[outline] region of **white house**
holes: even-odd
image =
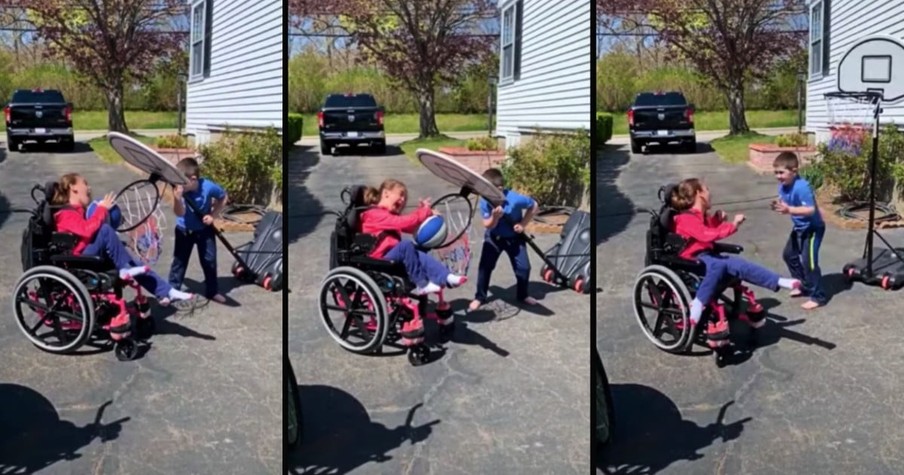
[[[273,127],[281,132],[283,119],[283,4],[282,0],[190,0],[191,10],[189,77],[187,87],[186,118],[186,133],[193,135],[199,143],[207,143],[212,135],[225,129],[260,130]]]
[[[522,136],[547,132],[572,131],[582,128],[590,133],[591,127],[591,73],[592,69],[591,38],[591,6],[589,0],[500,0],[499,5],[501,18],[500,65],[497,89],[497,114],[496,135],[505,139],[505,147],[517,146]]]
[[[829,112],[824,94],[838,91],[837,75],[839,62],[847,51],[858,42],[875,35],[886,35],[904,41],[904,2],[885,0],[808,0],[809,16],[810,20],[808,82],[807,89],[806,130],[815,134],[818,141],[825,141],[828,137]],[[904,101],[894,104],[883,104],[882,123],[904,124]],[[852,107],[846,116],[855,115]]]

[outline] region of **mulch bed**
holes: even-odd
[[[844,207],[844,204],[833,203],[833,199],[836,194],[832,189],[822,188],[817,191],[817,201],[822,212],[823,218],[826,223],[842,229],[853,230],[863,230],[868,228],[868,209],[853,214],[863,219],[852,219],[839,215],[837,211]],[[904,227],[904,219],[898,219],[879,222],[876,223],[876,229],[884,229]]]

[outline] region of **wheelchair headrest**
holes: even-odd
[[[347,205],[346,211],[343,216],[345,226],[354,232],[360,231],[359,226],[359,214],[367,206],[365,202],[365,193],[368,186],[362,185],[354,185],[345,188],[342,193],[342,199]]]
[[[672,208],[671,201],[671,197],[672,193],[678,185],[676,184],[668,184],[659,188],[658,196],[662,204],[659,215],[659,225],[661,229],[667,232],[671,230],[674,216],[677,212]]]
[[[52,200],[58,188],[58,182],[54,181],[49,181],[45,183],[43,190],[44,201],[41,205],[41,218],[44,225],[52,228],[55,226],[54,213],[59,207],[52,205]]]
[[[668,184],[663,186],[659,189],[658,196],[660,200],[663,204],[670,205],[670,201],[672,193],[678,186],[678,184],[671,183],[673,184]]]

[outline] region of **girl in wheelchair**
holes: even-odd
[[[728,222],[726,213],[720,210],[710,215],[711,202],[709,189],[697,178],[683,180],[674,188],[670,197],[670,204],[678,213],[674,218],[672,231],[684,238],[687,244],[678,256],[690,260],[698,260],[705,265],[706,272],[697,290],[690,309],[690,318],[693,325],[698,323],[705,308],[715,298],[720,282],[730,276],[763,288],[777,291],[781,288],[792,290],[800,288],[801,282],[795,279],[782,277],[773,271],[734,255],[729,255],[713,252],[714,244],[718,241],[734,234],[746,217],[737,214],[732,222]],[[747,322],[755,329],[760,328],[765,322],[765,311],[759,315],[757,321],[752,318]],[[727,322],[720,322],[725,328],[711,328],[708,332],[727,333]]]
[[[364,201],[369,208],[361,214],[361,232],[375,236],[379,239],[369,257],[398,261],[403,264],[409,277],[416,287],[414,294],[419,295],[439,292],[442,288],[459,286],[467,282],[467,277],[454,274],[445,266],[432,256],[421,250],[417,249],[412,241],[402,239],[402,233],[413,234],[424,221],[434,214],[429,199],[423,199],[416,210],[408,214],[401,214],[407,202],[407,187],[400,181],[393,179],[387,179],[377,188],[369,187],[365,190]]]
[[[135,280],[143,287],[154,294],[161,305],[168,305],[171,301],[194,299],[193,294],[179,291],[171,286],[148,267],[141,264],[131,256],[125,246],[119,239],[116,231],[106,221],[109,209],[114,206],[114,194],[108,193],[98,204],[97,209],[90,218],[85,219],[86,209],[91,203],[91,190],[86,180],[78,174],[72,173],[61,176],[50,204],[58,210],[54,213],[54,221],[57,232],[73,234],[78,237],[78,242],[72,252],[76,255],[97,256],[107,255],[118,270],[120,278],[125,281]],[[128,328],[129,315],[124,313],[111,320],[111,335]]]

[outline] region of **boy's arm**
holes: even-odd
[[[492,212],[494,208],[492,206],[489,202],[482,198],[481,199],[480,204],[482,221],[485,229],[491,230],[491,229],[495,228],[499,221],[499,217],[494,216]]]
[[[737,231],[737,227],[732,223],[728,222],[724,222],[714,227],[706,226],[704,222],[692,216],[686,215],[680,215],[675,218],[676,227],[675,232],[680,235],[691,238],[699,242],[706,243],[712,243],[725,238],[733,234]]]
[[[788,213],[794,216],[810,216],[814,214],[816,210],[815,201],[815,197],[810,187],[809,186],[795,194],[801,204],[798,206],[788,206]]]
[[[527,198],[527,204],[528,208],[519,224],[523,227],[526,227],[528,225],[539,210],[539,205],[536,201],[531,198]]]
[[[178,198],[174,197],[173,204],[174,212],[176,216],[180,217],[184,216],[186,212],[186,208],[184,202],[184,198]]]
[[[221,198],[214,198],[214,204],[212,208],[211,214],[214,219],[218,219],[221,215],[226,206],[228,199],[227,201],[228,196],[224,192]]]

